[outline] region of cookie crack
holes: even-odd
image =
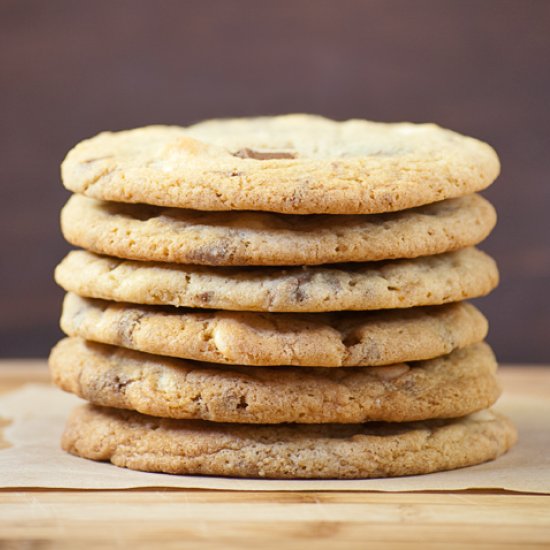
[[[108,176],[113,172],[114,172],[114,168],[110,167],[105,167],[104,169],[86,181],[82,186],[79,192],[85,194],[102,179],[106,178]]]

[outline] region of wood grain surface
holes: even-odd
[[[467,548],[550,548],[550,496],[519,494],[500,491],[464,491],[449,493],[375,493],[319,492],[271,493],[183,490],[74,491],[36,489],[32,490],[0,490],[0,548],[72,549],[118,547],[145,548],[254,549],[309,548],[327,549],[344,548]],[[537,367],[517,366],[501,368],[501,378],[505,389],[550,395],[550,370]],[[0,370],[0,393],[14,389],[27,382],[45,382],[49,377],[43,361],[8,361]]]
[[[2,108],[0,181],[0,281],[0,357],[45,356],[60,334],[57,327],[62,294],[51,279],[54,266],[68,250],[58,228],[58,212],[68,195],[59,182],[59,165],[68,149],[80,140],[99,132],[156,123],[187,124],[204,118],[306,111],[339,118],[362,117],[378,120],[432,121],[491,142],[502,156],[502,175],[487,194],[499,212],[499,226],[484,247],[498,259],[503,274],[500,288],[480,304],[491,322],[490,340],[502,361],[550,362],[547,342],[550,329],[550,199],[548,142],[550,81],[550,2],[542,0],[343,0],[286,0],[260,3],[254,0],[130,0],[79,2],[68,0],[3,0],[0,4],[1,67],[0,104]]]

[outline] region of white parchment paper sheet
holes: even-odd
[[[516,447],[496,461],[463,469],[426,475],[386,479],[340,481],[336,480],[304,480],[288,481],[241,479],[144,473],[120,468],[106,463],[99,463],[68,455],[59,448],[59,441],[69,411],[82,401],[49,385],[29,384],[15,391],[0,396],[0,418],[10,423],[3,429],[3,442],[9,446],[0,449],[0,488],[30,488],[117,489],[155,487],[259,491],[385,491],[394,492],[431,490],[444,491],[471,489],[500,489],[523,492],[550,493],[550,401],[544,398],[521,395],[503,396],[495,408],[511,417],[519,428],[520,440]]]

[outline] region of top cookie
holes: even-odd
[[[113,133],[106,132],[82,142],[70,151],[62,165],[63,182],[67,189],[98,199],[205,210],[256,210],[300,214],[324,213],[335,214],[368,214],[395,211],[465,195],[486,188],[497,177],[500,167],[496,152],[486,144],[431,124],[394,123],[388,124],[356,120],[338,122],[312,115],[287,115],[246,119],[212,120],[186,128],[155,126]]]

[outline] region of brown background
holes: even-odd
[[[307,111],[339,118],[360,117],[391,121],[431,121],[489,141],[501,155],[504,173],[486,194],[497,206],[501,223],[483,247],[498,258],[503,275],[499,290],[479,303],[491,320],[491,342],[503,361],[549,362],[550,318],[550,184],[550,157],[548,133],[550,126],[550,1],[337,0],[236,1],[4,1],[0,3],[1,121],[0,205],[1,249],[0,356],[43,356],[60,335],[57,324],[62,294],[52,281],[52,269],[68,249],[58,230],[58,212],[68,195],[59,182],[58,165],[69,148],[79,140],[105,129],[119,129],[153,123],[188,123],[209,117]]]

